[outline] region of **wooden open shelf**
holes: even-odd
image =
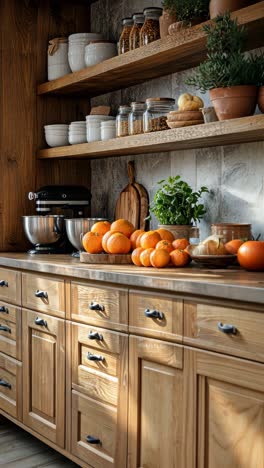
[[[65,76],[56,80],[38,85],[38,95],[53,94],[87,93],[90,97],[138,84],[147,80],[176,72],[196,66],[206,58],[206,38],[201,26],[199,25],[180,32],[173,36],[160,40],[141,48],[113,58],[96,65]],[[247,26],[249,33],[249,40],[246,49],[251,49],[264,46],[264,0],[231,14],[238,17],[239,23]]]
[[[160,152],[176,151],[179,150],[235,144],[264,140],[264,115],[254,115],[254,116],[188,127],[126,137],[109,140],[105,142],[101,141],[76,145],[45,149],[38,151],[38,158],[43,159],[66,158],[70,159],[81,158],[93,159],[97,158]]]

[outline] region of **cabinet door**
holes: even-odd
[[[61,447],[64,447],[65,393],[65,321],[46,315],[31,311],[23,310],[22,316],[23,330],[23,380],[24,384],[23,399],[23,422],[25,424]]]
[[[187,411],[186,418],[187,425],[185,433],[189,435],[189,443],[186,451],[185,466],[192,468],[239,468],[263,468],[264,464],[264,365],[236,358],[220,356],[213,353],[198,351],[185,350],[184,361],[190,373],[190,378],[186,390],[187,402],[185,406]]]
[[[150,468],[183,468],[181,462],[182,434],[182,423],[183,371],[183,347],[177,345],[156,340],[132,336],[129,339],[129,442],[128,465],[131,468],[145,467]]]

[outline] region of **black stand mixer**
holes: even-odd
[[[30,254],[60,254],[72,252],[72,247],[67,238],[65,227],[65,218],[81,218],[87,216],[91,202],[91,194],[88,188],[77,186],[62,186],[56,185],[42,187],[36,192],[30,192],[28,196],[30,200],[34,200],[36,204],[36,215],[23,217],[23,225],[25,233],[29,241],[34,245],[34,249],[29,251]]]

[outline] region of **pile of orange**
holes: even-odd
[[[165,229],[161,229],[146,232],[142,230],[135,230],[134,226],[128,221],[124,219],[119,219],[111,223],[107,221],[101,221],[94,224],[90,232],[86,233],[83,239],[83,244],[84,248],[88,253],[95,254],[99,254],[103,252],[110,254],[127,254],[132,251],[132,260],[135,265],[148,267],[163,268],[169,266],[183,267],[189,264],[191,259],[186,249],[189,244],[188,239],[179,239],[175,240],[171,232]]]

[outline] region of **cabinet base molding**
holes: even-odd
[[[28,427],[8,414],[2,410],[0,408],[0,422],[2,417],[6,418],[7,419],[35,437],[45,444],[58,452],[64,456],[78,465],[82,468],[92,468],[91,466],[86,464],[82,461],[64,449],[61,448],[33,430]]]

